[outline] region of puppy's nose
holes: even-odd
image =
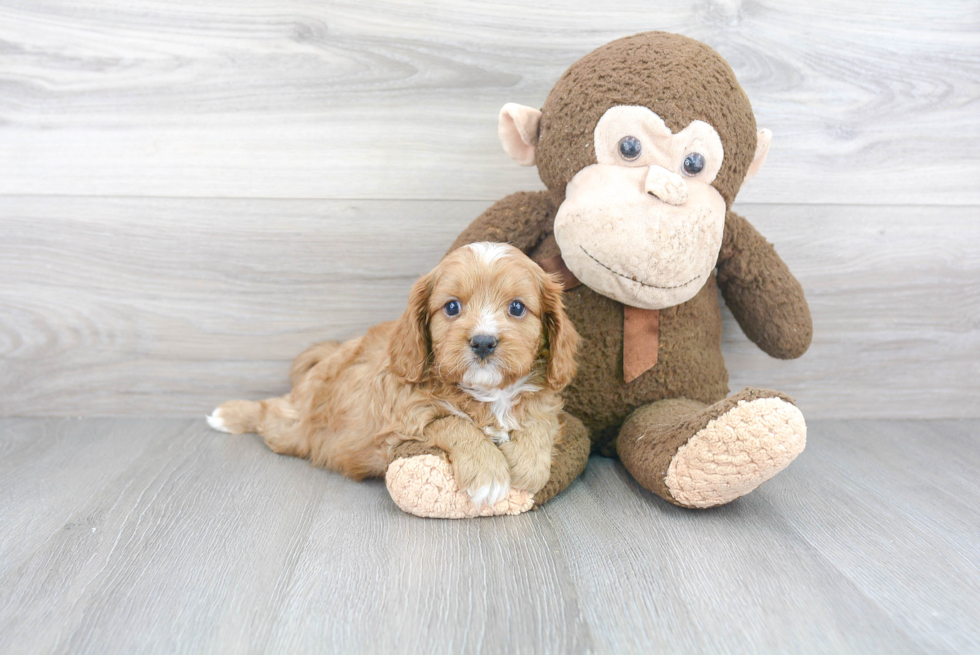
[[[485,359],[493,352],[499,342],[495,337],[487,335],[478,335],[471,338],[470,343],[472,349],[481,360]]]

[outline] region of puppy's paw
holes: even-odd
[[[550,478],[551,472],[551,457],[550,449],[546,452],[541,452],[527,447],[518,440],[501,444],[500,449],[504,455],[510,468],[511,484],[516,488],[535,493],[544,487]]]
[[[539,491],[546,485],[550,478],[551,470],[550,462],[537,463],[512,470],[512,485],[517,488],[525,490],[533,494]]]
[[[510,489],[505,498],[496,504],[478,506],[471,502],[469,495],[458,488],[451,465],[444,457],[432,454],[425,454],[396,459],[386,471],[386,484],[393,501],[404,511],[419,517],[459,519],[484,516],[515,515],[528,511],[533,505],[533,499],[528,492]]]
[[[508,463],[497,448],[491,446],[472,451],[465,450],[452,453],[453,465],[458,483],[467,493],[475,506],[494,505],[505,497],[511,488],[511,478]]]
[[[467,492],[470,497],[472,503],[478,506],[485,505],[493,506],[505,497],[508,493],[511,487],[509,481],[504,482],[494,481],[475,489],[468,487]]]

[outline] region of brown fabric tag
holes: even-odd
[[[624,344],[623,361],[625,382],[629,383],[654,366],[658,362],[659,339],[659,310],[647,310],[624,305]]]
[[[658,362],[659,339],[659,310],[647,310],[624,305],[624,344],[623,361],[625,382],[629,383],[654,366]],[[560,254],[537,262],[546,273],[558,274],[565,292],[582,284],[567,267]]]
[[[581,285],[581,283],[570,270],[566,265],[561,255],[557,255],[537,262],[546,273],[553,274],[558,274],[564,290],[566,291]]]

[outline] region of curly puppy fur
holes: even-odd
[[[361,337],[345,342],[321,342],[298,356],[291,371],[292,391],[285,396],[257,402],[238,400],[222,404],[208,419],[213,428],[232,433],[257,432],[274,452],[304,458],[355,479],[383,476],[392,458],[392,451],[410,441],[446,452],[458,484],[477,505],[498,503],[513,486],[534,494],[549,481],[552,449],[563,435],[560,392],[573,378],[578,337],[563,309],[560,284],[516,248],[500,244],[476,243],[456,250],[413,286],[406,311],[398,320],[376,326]]]

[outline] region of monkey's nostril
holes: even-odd
[[[495,337],[487,335],[478,335],[471,338],[470,343],[471,347],[477,356],[482,360],[489,356],[495,349],[499,341]]]

